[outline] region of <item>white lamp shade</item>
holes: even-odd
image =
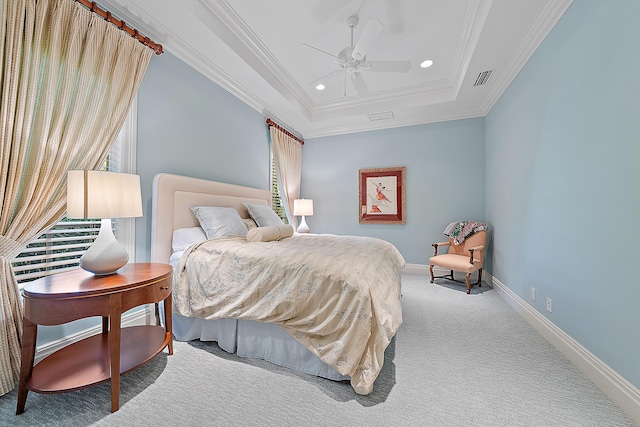
[[[68,172],[67,199],[67,218],[95,218],[100,219],[109,218],[141,217],[143,213],[141,197],[140,179],[138,175],[110,172],[74,170]]]
[[[111,218],[142,217],[142,208],[140,184],[140,176],[131,174],[97,171],[74,170],[68,172],[67,195],[67,217],[79,219],[101,219],[101,228],[94,242],[80,259],[80,267],[97,275],[106,275],[113,274],[128,262],[128,255],[126,251],[119,243],[114,236],[111,223]]]
[[[294,202],[293,215],[298,216],[313,216],[313,199],[295,199]]]

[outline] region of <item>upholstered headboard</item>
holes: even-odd
[[[155,175],[153,182],[152,203],[151,262],[159,262],[168,263],[172,250],[171,245],[174,230],[181,228],[198,227],[199,223],[189,208],[189,205],[234,207],[240,214],[241,218],[249,218],[248,212],[243,202],[271,205],[272,196],[270,191],[230,184],[165,173]]]

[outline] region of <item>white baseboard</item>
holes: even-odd
[[[52,341],[37,347],[34,363],[37,363],[49,355],[66,346],[73,343],[97,334],[101,332],[101,324],[67,336],[58,340]],[[150,324],[155,321],[154,305],[147,305],[142,309],[133,311],[122,316],[121,326],[124,327]]]
[[[429,267],[428,265],[418,264],[406,264],[403,270],[404,273],[415,274],[424,275],[428,276],[429,274]]]
[[[497,279],[488,273],[483,273],[483,282],[491,285],[506,302],[511,306],[546,339],[557,349],[561,352],[582,372],[592,381],[615,403],[632,418],[640,424],[640,390],[632,384],[539,312]],[[405,273],[429,276],[429,266],[420,264],[407,264],[404,269]],[[438,275],[449,274],[448,270],[434,268],[434,273]]]
[[[581,371],[603,391],[607,396],[637,422],[640,423],[640,390],[632,384],[539,312],[497,279],[487,273],[486,279],[501,296],[508,303],[549,342],[562,353]]]

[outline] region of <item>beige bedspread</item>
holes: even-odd
[[[351,377],[351,385],[358,394],[370,394],[373,389],[373,384],[383,365],[385,349],[402,323],[401,296],[401,271],[405,263],[399,251],[389,242],[369,237],[322,235],[297,235],[274,242],[247,242],[244,237],[227,237],[210,240],[190,247],[184,253],[175,272],[173,295],[174,312],[184,316],[212,319],[229,318],[247,319],[278,324],[322,360],[340,373]]]

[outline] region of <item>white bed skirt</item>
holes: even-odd
[[[349,380],[349,376],[342,375],[321,360],[276,324],[258,322],[249,320],[224,319],[216,320],[207,320],[199,318],[189,318],[174,313],[172,327],[174,338],[179,341],[199,340],[204,341],[216,341],[219,347],[230,353],[235,353],[241,357],[262,359],[275,364],[297,371],[337,381],[344,380]]]

